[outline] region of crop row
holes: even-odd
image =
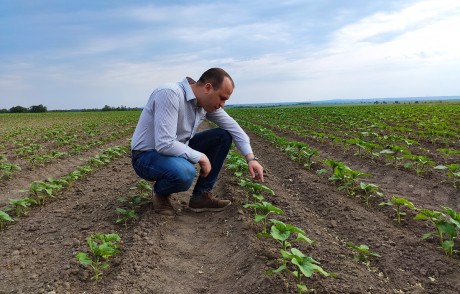
[[[266,122],[272,125],[285,125],[303,131],[307,134],[320,136],[324,134],[333,137],[345,138],[359,134],[363,136],[375,134],[381,137],[389,136],[396,140],[407,138],[412,140],[453,147],[459,147],[460,129],[460,104],[438,104],[434,105],[422,105],[418,106],[410,105],[364,106],[295,107],[277,108],[240,108],[228,109],[233,116],[243,117],[253,122]]]
[[[345,122],[344,114],[359,110],[364,113],[371,110],[378,111],[389,110],[386,108],[358,106],[360,107],[323,108],[319,107],[277,108],[250,109],[232,109],[231,114],[241,121],[248,121],[254,123],[262,122],[263,126],[280,131],[290,133],[297,137],[323,144],[329,143],[333,148],[341,148],[345,152],[351,149],[356,149],[355,155],[363,158],[367,158],[371,161],[393,166],[397,169],[402,168],[411,169],[419,176],[434,172],[434,168],[444,170],[451,183],[456,187],[460,177],[460,149],[458,149],[458,136],[450,141],[451,148],[438,148],[426,141],[420,142],[410,138],[410,134],[390,133],[390,129],[376,129],[377,121],[363,120],[363,124],[351,131],[349,129],[356,117],[352,115],[349,122]],[[342,117],[338,120],[334,131],[325,128],[321,124],[321,120],[326,121],[325,117],[330,118]],[[458,122],[453,118],[448,128],[457,127]],[[311,118],[309,114],[313,115],[319,120],[311,125]],[[320,120],[314,110],[324,115]],[[378,116],[381,120],[383,115]],[[443,121],[444,126],[448,123]],[[305,125],[305,121],[310,122]]]
[[[361,178],[371,176],[371,174],[352,169],[342,162],[331,159],[325,159],[317,165],[324,167],[316,170],[316,174],[323,174],[330,173],[328,179],[337,186],[338,189],[345,191],[347,196],[361,198],[369,207],[371,198],[380,199],[382,206],[395,206],[396,218],[400,223],[402,213],[401,207],[407,207],[417,212],[415,219],[430,222],[433,226],[434,235],[438,237],[441,247],[447,255],[451,255],[458,251],[454,250],[455,242],[460,231],[460,213],[459,213],[448,207],[441,205],[443,212],[417,207],[402,196],[398,197],[394,196],[390,197],[386,196],[379,186],[372,183],[362,181]],[[313,163],[312,155],[320,155],[317,151],[310,149],[306,143],[288,140],[275,134],[271,131],[261,126],[240,120],[240,124],[262,138],[268,141],[276,147],[289,154],[291,160],[301,163],[306,168],[310,170]],[[424,234],[424,238],[429,238],[432,234]]]
[[[0,121],[4,122],[6,127],[2,129],[0,144],[0,176],[1,180],[7,180],[24,169],[34,170],[36,168],[53,162],[57,159],[79,155],[86,150],[90,150],[131,134],[139,114],[138,112],[116,113],[78,113],[77,117],[75,113],[65,113],[4,115],[0,116]]]
[[[45,180],[35,181],[30,184],[29,189],[21,191],[29,194],[28,196],[18,199],[9,199],[9,205],[8,205],[0,210],[0,229],[2,229],[8,224],[14,222],[14,220],[10,214],[14,213],[15,216],[19,218],[27,215],[31,206],[38,205],[45,205],[45,202],[56,197],[59,192],[72,187],[73,182],[84,179],[98,167],[107,164],[126,153],[129,149],[129,145],[123,147],[117,146],[106,148],[103,152],[87,160],[87,164],[76,168],[75,170],[70,172],[66,175],[58,179],[54,179],[49,177]]]

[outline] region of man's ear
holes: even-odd
[[[213,89],[213,87],[210,83],[206,83],[204,86],[205,91],[208,92]]]

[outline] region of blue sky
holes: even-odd
[[[211,67],[222,67],[232,75],[236,85],[230,104],[293,101],[312,101],[342,98],[365,98],[460,95],[460,1],[456,0],[372,0],[360,0],[212,1],[182,1],[54,0],[0,0],[0,108],[9,108],[16,105],[27,106],[42,104],[51,109],[100,108],[104,106],[144,106],[151,92],[160,84],[179,81],[186,76],[198,79],[202,72]]]

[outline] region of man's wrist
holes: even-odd
[[[251,157],[247,159],[246,160],[247,164],[248,163],[252,161],[258,161],[258,158],[256,157]]]

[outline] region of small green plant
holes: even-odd
[[[243,158],[236,152],[232,150],[233,151],[230,151],[227,157],[226,166],[226,168],[232,170],[234,174],[237,178],[242,178],[244,174],[247,169],[247,164],[244,158]]]
[[[36,204],[36,201],[33,199],[26,197],[27,198],[15,199],[9,199],[9,203],[12,207],[13,211],[14,210],[17,217],[26,216],[28,213],[29,208],[32,204]]]
[[[454,211],[448,208],[443,209],[451,216],[450,221],[445,214],[441,212],[427,209],[421,209],[414,219],[418,220],[429,221],[435,226],[435,230],[440,246],[444,251],[448,255],[452,255],[454,251],[453,249],[454,245],[454,240],[457,236],[457,223],[460,218]],[[433,234],[429,232],[429,233],[424,234],[422,238],[425,239],[429,238]],[[445,236],[447,236],[447,240],[445,240]]]
[[[264,236],[262,237],[269,236],[269,235],[267,231],[267,216],[273,213],[278,214],[284,214],[284,211],[281,209],[268,202],[262,201],[263,202],[251,203],[243,205],[244,208],[251,208],[255,209],[254,222],[258,223],[262,221],[263,223],[263,227],[262,232],[257,235],[259,236]]]
[[[75,256],[77,260],[83,265],[91,267],[93,271],[93,275],[92,279],[99,281],[103,274],[103,270],[109,269],[109,258],[119,253],[119,247],[121,239],[118,234],[94,234],[87,238],[87,243],[91,252],[90,255],[84,252],[78,252]]]
[[[14,219],[4,211],[2,210],[0,210],[0,230],[3,230],[7,223],[12,222],[14,222]]]
[[[152,184],[144,180],[141,180],[137,182],[135,186],[130,188],[131,189],[137,189],[139,190],[141,194],[145,195],[149,195],[152,191]]]
[[[345,190],[348,196],[354,196],[358,187],[358,178],[366,176],[370,176],[370,174],[355,170],[352,169],[341,162],[332,160],[325,160],[324,163],[332,168],[332,174],[329,178],[329,180],[335,183],[338,183],[338,190]]]
[[[0,164],[0,170],[2,173],[0,179],[3,178],[11,179],[12,175],[14,170],[21,170],[20,166],[19,165],[5,162],[1,163]]]
[[[387,148],[379,152],[382,154],[386,155],[386,156],[392,163],[395,168],[398,169],[402,158],[403,157],[399,155],[407,154],[406,155],[410,154],[410,151],[402,147],[395,145],[389,145],[391,146],[387,146]]]
[[[411,161],[405,164],[404,165],[405,168],[413,168],[416,172],[416,176],[421,176],[428,171],[427,167],[435,165],[433,161],[424,156],[411,154],[409,154],[402,157],[405,159],[407,159]]]
[[[103,154],[101,157],[101,155],[97,155],[94,157],[87,160],[88,164],[92,167],[97,167],[105,164],[106,163],[110,162],[110,160],[109,156]]]
[[[242,179],[241,179],[239,183],[240,186],[244,187],[249,190],[253,197],[255,204],[258,200],[260,202],[264,200],[263,192],[268,193],[272,195],[276,194],[273,190],[264,185],[260,183],[249,181]],[[248,199],[246,199],[246,202],[248,202]]]
[[[372,252],[370,251],[368,246],[366,245],[355,246],[352,242],[347,242],[346,245],[351,248],[352,248],[355,253],[355,255],[354,259],[359,262],[363,262],[367,263],[371,257],[381,257],[378,253]]]
[[[443,154],[444,158],[444,162],[447,163],[450,156],[456,155],[460,155],[460,150],[453,149],[447,148],[438,148],[437,151]]]
[[[273,239],[280,243],[282,251],[286,251],[292,246],[292,242],[300,241],[305,242],[309,244],[314,244],[314,241],[308,238],[305,232],[301,229],[297,227],[290,224],[287,224],[281,221],[274,219],[270,219],[273,225],[271,227],[270,234]],[[282,264],[286,265],[286,261],[283,257]],[[290,238],[294,234],[297,236],[294,238]]]
[[[59,190],[63,188],[64,187],[60,184],[46,183],[42,181],[34,181],[30,186],[29,190],[36,201],[37,205],[44,205],[45,201],[47,197],[51,197],[53,198],[55,197],[53,193],[55,190]],[[27,190],[21,190],[22,192],[26,192],[28,191]],[[49,178],[52,180],[54,179]]]
[[[451,164],[444,166],[445,165],[440,165],[433,168],[439,170],[447,170],[447,175],[451,180],[454,188],[457,188],[458,183],[460,183],[460,164]]]
[[[379,205],[384,206],[397,206],[393,209],[396,211],[396,219],[395,219],[398,223],[399,224],[401,223],[402,217],[406,215],[406,213],[401,211],[401,207],[403,206],[407,207],[412,210],[417,210],[417,209],[413,203],[406,199],[402,197],[399,197],[393,196],[389,201],[380,203]]]
[[[295,248],[290,248],[290,251],[286,251],[282,250],[282,255],[285,260],[289,261],[288,263],[281,265],[278,269],[268,272],[268,274],[281,272],[285,270],[289,272],[295,279],[297,289],[299,294],[309,291],[308,287],[303,280],[304,277],[309,278],[313,276],[317,272],[327,277],[330,276],[336,276],[327,272],[319,266],[319,262],[315,260],[309,256],[305,256],[299,249]]]
[[[92,172],[93,168],[90,166],[84,165],[86,166],[81,166],[77,168],[77,171],[79,171],[81,175],[81,178],[83,178],[91,172]]]
[[[367,207],[368,206],[369,207],[370,206],[369,202],[370,198],[374,197],[377,195],[382,197],[383,195],[382,193],[378,191],[379,187],[378,185],[373,184],[369,183],[361,182],[359,186],[359,187],[364,194],[364,199]]]
[[[71,172],[63,178],[67,181],[68,181],[70,186],[71,186],[73,181],[76,181],[82,178],[83,178],[83,174],[78,170],[76,170]]]
[[[150,202],[150,199],[143,196],[137,195],[131,195],[127,197],[121,197],[116,200],[120,203],[122,203],[128,205],[132,210],[137,209],[146,204]]]
[[[123,223],[126,229],[128,227],[128,223],[138,218],[138,217],[135,211],[131,209],[117,208],[116,207],[117,214],[118,212],[118,217],[116,221],[116,223]]]

